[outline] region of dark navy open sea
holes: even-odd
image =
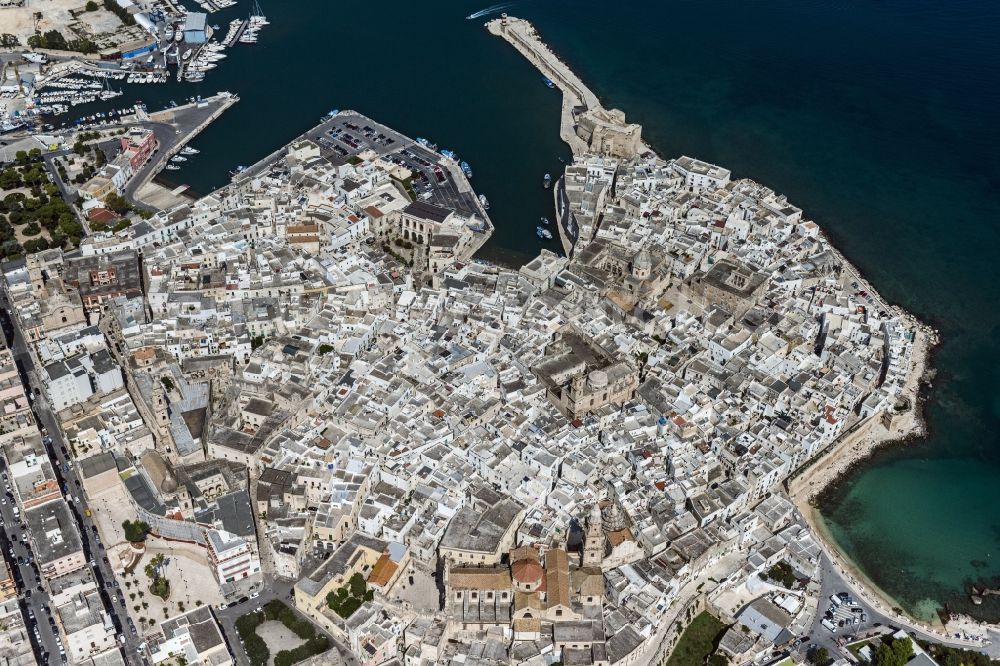
[[[532,19],[546,39],[610,106],[622,108],[663,156],[687,154],[718,163],[770,185],[807,211],[886,297],[934,324],[942,331],[928,413],[932,434],[924,441],[883,453],[841,483],[823,513],[838,543],[868,576],[910,611],[928,617],[939,603],[995,620],[1000,618],[1000,599],[972,608],[964,591],[968,582],[1000,579],[1000,290],[997,257],[1000,245],[1000,4],[993,0],[717,0],[670,1],[524,0],[508,3],[507,12]],[[229,89],[243,99],[193,143],[203,151],[171,177],[203,193],[226,182],[229,169],[253,162],[308,128],[330,108],[357,109],[412,136],[424,136],[460,153],[475,169],[474,186],[490,198],[497,231],[483,255],[517,265],[540,249],[533,230],[540,215],[550,214],[551,198],[539,185],[544,172],[557,172],[568,152],[558,137],[559,96],[520,55],[465,16],[488,6],[468,0],[400,1],[262,0],[270,22],[256,46],[237,45],[202,85],[137,86],[129,93],[155,109],[172,99]],[[209,19],[221,25],[247,9],[244,2]]]

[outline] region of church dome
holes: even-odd
[[[514,563],[511,568],[511,574],[516,583],[523,585],[533,585],[541,583],[544,573],[544,568],[536,561],[526,559]]]
[[[626,527],[626,523],[625,516],[616,502],[611,499],[601,512],[603,529],[608,532],[620,531]]]

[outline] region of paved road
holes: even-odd
[[[165,123],[145,122],[138,125],[154,131],[158,145],[150,158],[128,182],[123,190],[123,197],[131,203],[141,208],[146,209],[151,209],[135,199],[135,195],[140,187],[165,166],[162,156],[172,150],[182,137],[174,127]]]
[[[94,576],[100,590],[102,600],[112,619],[118,632],[126,635],[125,655],[128,664],[144,664],[138,649],[141,640],[138,635],[132,633],[124,600],[113,572],[105,559],[104,550],[92,522],[85,517],[87,505],[76,470],[70,467],[71,459],[63,452],[69,450],[58,427],[57,420],[41,395],[32,395],[34,415],[38,426],[45,429],[51,441],[46,447],[58,482],[76,520],[83,542],[83,549],[88,562],[92,560]],[[13,326],[8,313],[6,298],[0,294],[0,325],[8,342],[21,375],[22,381],[31,393],[37,385],[33,377],[36,370],[20,332]],[[37,605],[47,604],[47,595],[41,593]],[[58,663],[51,659],[39,663]],[[36,586],[32,599],[38,594]],[[10,525],[5,514],[4,522]],[[39,613],[35,611],[36,617],[42,618]]]
[[[14,499],[8,493],[0,506],[3,528],[0,532],[0,544],[7,556],[18,592],[20,608],[32,645],[37,660],[41,663],[58,663],[57,633],[46,620],[50,616],[45,609],[49,607],[49,598],[47,592],[39,590],[40,580],[30,547],[21,540],[25,533],[13,516]],[[0,458],[0,468],[6,476],[8,470]],[[55,659],[46,659],[43,654],[55,655]],[[40,633],[37,637],[34,633],[36,627]]]
[[[169,122],[149,120],[126,123],[116,122],[108,122],[56,131],[51,133],[58,136],[71,132],[88,130],[105,131],[139,126],[152,130],[156,137],[158,145],[152,156],[129,181],[124,189],[123,197],[138,207],[149,210],[156,210],[135,199],[136,191],[167,164],[162,158],[181,142],[191,140],[191,134],[214,113],[223,102],[209,99],[207,105],[203,107],[193,105],[175,108],[173,120]],[[62,182],[53,163],[54,158],[73,155],[71,147],[42,154],[54,181],[59,187],[64,199],[71,204],[74,197],[70,195],[69,186]]]
[[[905,626],[896,619],[885,614],[853,593],[853,587],[825,552],[822,556],[821,571],[822,580],[819,606],[811,630],[810,642],[827,648],[832,655],[842,654],[842,644],[886,631],[888,627],[903,628],[917,638],[958,648],[971,649],[967,643],[943,641],[939,636],[921,631],[917,628]],[[838,628],[836,635],[821,625],[824,612],[832,605],[828,597],[847,591],[856,601],[858,606],[866,612],[867,622],[845,628]],[[994,658],[1000,656],[1000,645],[995,638],[992,644],[979,649]],[[808,644],[804,644],[802,648],[804,652]]]
[[[129,201],[143,208],[150,208],[135,199],[136,191],[167,164],[163,158],[181,142],[190,141],[193,137],[192,133],[210,118],[227,100],[209,100],[205,106],[191,105],[174,109],[172,122],[147,121],[129,124],[132,126],[141,126],[152,130],[156,136],[158,144],[156,153],[132,178],[126,186],[123,195]]]

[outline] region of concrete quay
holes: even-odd
[[[478,197],[471,183],[455,160],[447,158],[415,140],[354,110],[340,110],[336,115],[322,119],[320,123],[293,140],[290,145],[305,140],[315,143],[322,150],[346,160],[369,151],[381,159],[400,163],[412,172],[423,171],[432,184],[418,200],[453,210],[466,217],[473,216],[481,220],[483,230],[474,234],[473,241],[463,247],[457,257],[459,261],[469,262],[494,233],[494,225]],[[222,198],[238,193],[256,178],[267,171],[288,153],[288,144],[278,148],[258,161],[234,174],[230,183],[215,192]],[[364,126],[392,140],[392,143],[380,143],[364,136],[358,126]],[[343,143],[333,137],[343,130],[354,136],[354,145]],[[445,178],[438,182],[431,172],[433,168],[440,168]],[[418,156],[423,162],[415,161]]]
[[[135,195],[167,164],[169,159],[180,152],[192,139],[206,128],[226,110],[238,101],[238,96],[225,92],[221,92],[196,102],[148,114],[148,121],[138,123],[152,129],[156,135],[159,147],[156,159],[150,160],[128,184],[124,193],[126,198],[138,204],[143,204]]]
[[[583,107],[588,110],[602,108],[598,98],[566,64],[559,60],[558,56],[542,41],[533,25],[528,21],[520,18],[504,16],[487,22],[486,26],[490,33],[503,38],[514,47],[561,90],[563,97],[560,126],[560,136],[570,147],[575,157],[589,152],[589,145],[576,134],[574,112]]]

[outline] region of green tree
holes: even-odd
[[[890,640],[885,637],[876,651],[875,666],[903,666],[914,656],[913,646],[909,637]]]
[[[132,206],[125,198],[115,193],[111,193],[105,197],[104,202],[109,209],[119,214],[123,214],[131,210]]]
[[[47,242],[44,238],[39,238],[26,241],[23,246],[24,250],[27,254],[31,254],[37,252],[47,249],[49,246]]]
[[[18,256],[22,253],[22,249],[17,240],[12,239],[4,242],[0,247],[0,255],[9,258],[13,258]]]
[[[252,666],[266,666],[269,660],[270,654],[266,643],[256,632],[256,628],[265,621],[266,617],[264,613],[253,612],[239,618],[236,622],[236,628],[243,643],[243,647]]]
[[[90,12],[95,11],[99,9],[99,5],[93,0],[88,0],[85,7],[85,11]]]
[[[996,666],[996,662],[990,659],[988,655],[972,650],[951,647],[936,643],[930,643],[921,641],[920,645],[942,666]]]
[[[350,591],[351,595],[355,597],[363,597],[367,589],[367,585],[363,576],[359,572],[352,575],[349,581]]]
[[[825,666],[829,663],[830,659],[829,651],[823,647],[817,647],[815,648],[811,648],[807,653],[807,658],[809,662],[815,666]]]
[[[41,233],[41,229],[39,225],[35,222],[31,222],[23,228],[22,233],[26,236],[36,236]]]
[[[21,186],[23,181],[19,172],[13,168],[9,168],[0,173],[0,188],[7,190],[16,188]]]
[[[51,231],[50,229],[50,237],[49,248],[64,248],[66,240],[66,235],[59,230]]]
[[[44,33],[44,38],[48,48],[57,49],[62,49],[64,50],[68,48],[68,44],[64,36],[57,30],[52,29]]]
[[[113,13],[127,26],[135,25],[135,19],[127,10],[119,5],[113,0],[103,0],[103,4],[105,9]]]
[[[762,579],[775,581],[787,588],[791,588],[795,584],[796,580],[792,567],[786,561],[780,561],[773,566],[761,575]]]
[[[137,520],[135,521],[129,521],[125,520],[122,524],[125,534],[125,540],[136,543],[144,541],[150,530],[149,526],[145,522]]]

